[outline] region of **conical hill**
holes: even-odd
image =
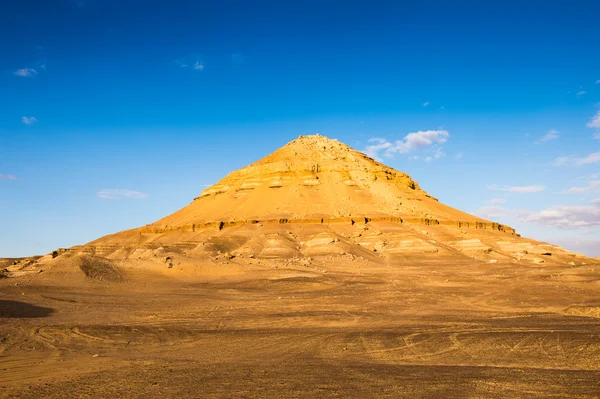
[[[490,262],[563,263],[590,259],[552,245],[520,237],[512,228],[476,217],[443,204],[423,190],[409,175],[386,166],[340,142],[318,135],[300,137],[253,164],[231,173],[216,184],[206,189],[186,207],[151,224],[100,238],[80,248],[86,253],[116,259],[134,258],[139,259],[172,253],[193,263],[195,259],[214,259],[224,253],[239,257],[300,259],[315,256],[352,256],[379,262],[412,262],[426,260],[445,261],[451,259],[475,260]]]
[[[338,141],[318,135],[310,136],[301,136],[268,156],[246,167],[231,173],[216,184],[206,189],[188,206],[150,225],[148,229],[157,231],[198,228],[208,225],[229,225],[272,221],[307,222],[324,220],[353,219],[387,220],[450,224],[468,224],[487,223],[486,221],[444,205],[428,194],[408,175],[384,165]]]

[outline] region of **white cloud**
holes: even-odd
[[[562,156],[555,159],[555,160],[553,163],[554,166],[562,166],[566,164],[570,161],[570,158],[566,156]]]
[[[579,206],[556,206],[537,212],[531,213],[523,218],[522,221],[551,226],[562,229],[572,229],[583,228],[600,227],[600,201],[594,200],[587,205]]]
[[[97,196],[103,199],[108,199],[117,200],[122,198],[126,198],[143,199],[147,198],[149,196],[147,194],[136,191],[124,189],[102,189],[101,191],[97,192]]]
[[[576,162],[577,165],[584,165],[589,164],[596,163],[600,162],[600,152],[596,152],[596,153],[589,154],[587,157],[579,159]]]
[[[482,218],[489,220],[496,220],[500,218],[511,218],[511,219],[523,217],[529,214],[530,212],[523,210],[505,208],[497,205],[488,205],[480,208],[473,212],[473,214]]]
[[[390,157],[397,153],[405,154],[415,150],[421,150],[434,145],[446,143],[450,134],[444,130],[429,130],[427,131],[421,131],[410,133],[403,138],[392,143],[382,138],[375,138],[369,139],[369,142],[374,144],[369,145],[365,151],[366,154],[372,157],[377,158],[381,150],[384,156]],[[434,155],[436,159],[444,155],[439,148]]]
[[[403,154],[414,150],[418,150],[436,144],[442,144],[446,142],[449,136],[448,132],[444,130],[430,130],[426,131],[421,131],[410,133],[403,138],[405,139],[396,141],[387,151],[391,153],[398,152]]]
[[[22,77],[30,77],[34,76],[38,74],[37,70],[32,68],[21,68],[23,69],[18,69],[18,70],[14,72],[14,75]]]
[[[462,152],[460,152],[455,155],[455,159],[462,159],[464,155],[464,153]]]
[[[548,131],[544,136],[534,143],[538,144],[549,141],[557,139],[560,137],[559,133],[557,130],[551,129],[553,130]]]
[[[561,191],[562,194],[579,194],[587,192],[590,188],[588,187],[571,187],[571,188]]]
[[[577,91],[577,96],[580,97],[586,94],[588,92],[581,90],[578,92]]]
[[[486,201],[487,204],[494,205],[498,205],[506,203],[506,200],[502,198],[496,198],[494,199],[493,199]]]
[[[600,129],[600,111],[598,111],[587,124],[587,127],[593,128]]]
[[[480,217],[488,220],[493,219],[509,216],[509,210],[502,207],[492,205],[490,206],[484,206],[473,212],[473,214]]]
[[[531,223],[545,226],[549,226],[564,230],[569,229],[587,229],[600,227],[600,198],[590,201],[588,205],[570,206],[565,205],[555,206],[536,212],[527,211],[527,210],[510,209],[495,205],[484,206],[472,213],[485,219],[492,220],[500,218],[509,218],[522,223]]]
[[[556,166],[562,166],[567,164],[572,163],[576,165],[584,165],[598,163],[600,162],[600,152],[595,152],[597,153],[592,153],[582,158],[569,157],[565,156],[556,158],[552,165]],[[600,138],[600,132],[599,135]]]
[[[568,189],[561,192],[563,194],[582,194],[592,190],[599,191],[600,193],[600,180],[591,180],[593,181],[589,181],[587,186],[579,187],[572,187]]]
[[[22,116],[21,119],[22,123],[27,125],[31,125],[36,123],[38,122],[37,118],[33,117]]]
[[[8,175],[4,175],[0,173],[0,180],[17,180],[16,176],[9,174]]]
[[[427,101],[422,104],[423,107],[427,107],[430,103],[431,102]]]
[[[550,241],[562,247],[578,253],[582,253],[588,256],[600,257],[600,239],[592,238],[583,238],[579,235],[587,232],[583,232],[578,234],[574,237],[558,237],[549,239],[546,241]]]
[[[430,156],[429,156],[425,158],[425,162],[429,162],[428,163],[432,161],[434,159]]]
[[[196,71],[202,71],[205,67],[204,63],[202,59],[198,54],[192,54],[176,60],[175,59],[174,63],[183,69],[189,68]]]
[[[392,144],[386,140],[382,138],[371,138],[367,141],[372,145],[367,146],[365,153],[369,156],[373,158],[378,158],[378,155],[379,151],[390,148]]]
[[[490,185],[486,187],[491,190],[500,191],[504,191],[516,193],[531,193],[540,192],[545,190],[544,186],[537,185],[523,186],[504,186]]]

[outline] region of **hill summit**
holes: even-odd
[[[302,136],[262,159],[248,166],[233,172],[216,184],[206,189],[188,206],[148,226],[147,231],[158,232],[173,230],[192,230],[214,225],[225,227],[249,223],[268,222],[295,223],[316,223],[367,219],[373,221],[411,222],[415,223],[475,226],[503,230],[507,228],[498,224],[494,224],[442,204],[425,192],[409,175],[386,166],[338,141],[318,135]]]

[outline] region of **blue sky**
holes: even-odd
[[[262,157],[301,134],[322,133],[378,157],[387,164],[412,175],[424,189],[451,206],[515,227],[523,235],[555,243],[591,255],[600,256],[600,99],[599,4],[590,1],[416,2],[368,1],[190,1],[26,0],[2,5],[0,21],[0,256],[21,256],[46,253],[54,249],[84,243],[105,234],[149,223],[186,205],[209,184]]]

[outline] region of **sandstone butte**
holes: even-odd
[[[105,275],[103,270],[86,271],[82,266],[83,258],[101,258],[109,262],[133,261],[135,268],[167,272],[166,268],[192,273],[199,263],[221,265],[231,259],[307,259],[316,257],[351,258],[379,264],[426,263],[452,261],[557,265],[562,264],[579,265],[597,261],[550,244],[521,237],[510,227],[482,219],[443,204],[423,190],[409,175],[386,166],[338,141],[319,135],[301,136],[269,155],[246,167],[231,173],[216,184],[206,189],[186,207],[151,224],[103,237],[84,245],[59,250],[40,258],[16,261],[3,271],[7,277],[37,272],[41,268],[51,272],[53,266],[78,265],[87,274]]]

